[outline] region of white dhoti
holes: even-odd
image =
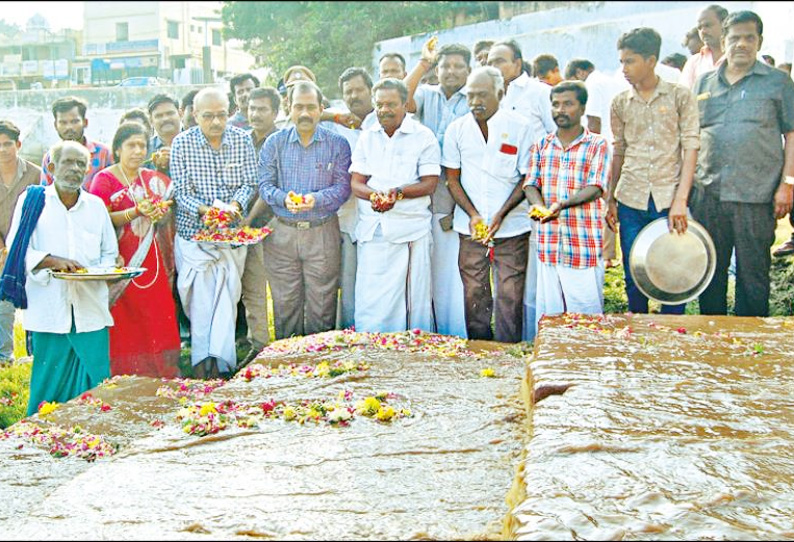
[[[537,232],[534,224],[529,239],[528,259],[525,278],[523,331],[522,336],[522,341],[534,341],[537,331],[536,309],[538,284],[537,271],[539,263],[537,253]]]
[[[341,289],[340,300],[338,307],[336,325],[337,329],[345,329],[355,326],[354,310],[355,312],[355,289],[357,265],[357,246],[354,240],[349,233],[341,232],[341,237],[342,241],[341,250],[340,289]]]
[[[415,328],[433,332],[431,265],[430,261],[433,239],[429,232],[416,241],[401,243],[390,243],[383,238],[379,226],[372,240],[366,242],[358,241],[357,257],[358,261],[355,288],[355,322],[357,331],[372,332],[396,332]]]
[[[560,265],[551,265],[539,262],[537,268],[537,322],[544,315],[555,315],[564,313],[603,314],[603,299],[604,265],[603,260],[599,260],[597,267],[579,269],[571,268]]]
[[[176,236],[174,251],[178,275],[177,288],[186,314],[190,320],[191,334],[191,362],[194,366],[208,357],[216,357],[219,372],[230,372],[236,367],[235,330],[237,307],[242,291],[241,279],[246,259],[246,247],[235,248],[207,246]]]
[[[464,290],[458,263],[459,244],[460,244],[458,233],[454,230],[444,231],[438,221],[446,215],[434,212],[432,220],[432,234],[433,242],[432,253],[433,309],[436,325],[436,331],[441,334],[452,335],[467,338],[465,314]]]

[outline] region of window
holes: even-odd
[[[212,33],[212,44],[215,46],[220,46],[222,45],[221,38],[221,31],[213,28]]]
[[[167,37],[171,39],[179,39],[179,23],[175,21],[167,21]]]
[[[118,42],[129,41],[129,32],[128,23],[124,22],[122,23],[116,23],[116,41]]]

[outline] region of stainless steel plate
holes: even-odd
[[[635,240],[630,253],[629,262],[630,271],[639,290],[649,298],[664,304],[678,304],[690,301],[698,297],[709,284],[715,272],[716,256],[714,245],[710,236],[703,226],[689,218],[687,232],[683,235],[668,232],[667,218],[659,218],[642,229]]]
[[[134,278],[143,274],[147,269],[143,267],[103,268],[90,267],[85,270],[87,271],[81,273],[59,272],[51,272],[54,278],[65,280],[80,281],[108,280],[111,281]]]

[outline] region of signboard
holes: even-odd
[[[39,66],[38,61],[34,60],[30,60],[28,61],[23,61],[21,65],[21,73],[23,76],[32,75],[36,75],[39,70]]]

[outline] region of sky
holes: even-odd
[[[50,25],[51,30],[56,31],[64,28],[83,29],[83,1],[63,1],[59,2],[51,1],[17,1],[15,2],[3,2],[4,8],[0,14],[0,19],[4,19],[8,24],[16,24],[24,29],[29,18],[38,12],[46,18]]]

